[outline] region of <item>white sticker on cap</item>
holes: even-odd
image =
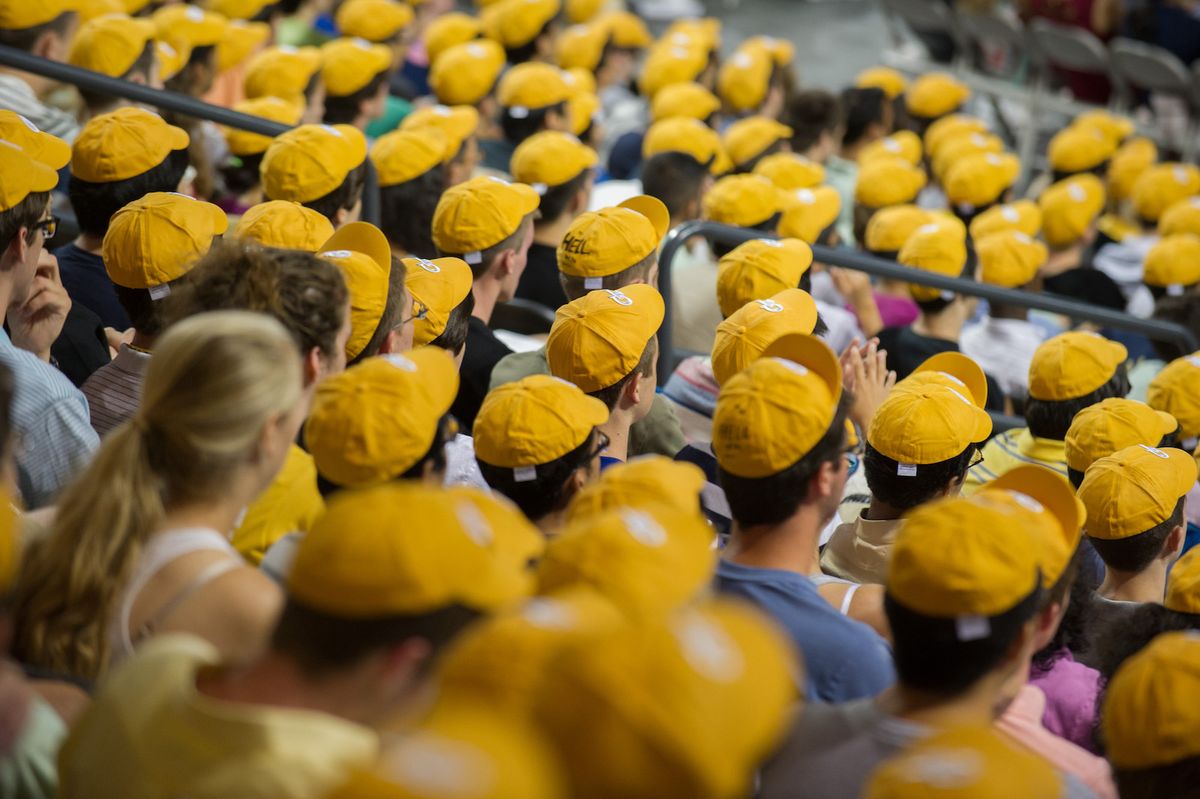
[[[761,242],[763,245],[772,247],[777,248],[783,248],[784,246],[781,241],[774,239],[758,239],[757,241]]]
[[[508,181],[502,178],[495,176],[488,176],[488,180],[506,186],[511,186],[512,184]]]
[[[327,124],[322,124],[321,128],[327,132],[340,138],[344,137],[343,136],[342,132],[335,127],[331,125]]]
[[[754,301],[765,311],[771,313],[780,313],[785,310],[783,306],[775,300],[767,299],[763,299]]]
[[[813,205],[815,202],[815,193],[810,189],[804,188],[796,190],[795,195],[796,199],[803,204],[808,205]]]
[[[334,251],[328,251],[320,253],[320,257],[330,259],[340,259],[349,258],[353,253],[348,250],[336,250]]]
[[[1175,179],[1178,183],[1186,185],[1188,182],[1188,172],[1181,166],[1177,165],[1173,168],[1172,172]]]
[[[696,672],[710,681],[721,683],[730,683],[738,679],[744,672],[745,662],[742,652],[733,639],[718,625],[696,614],[689,614],[672,628],[679,643],[683,657]]]
[[[899,142],[895,139],[889,136],[883,140],[882,147],[892,153],[900,153],[902,148]]]
[[[399,783],[402,790],[418,795],[459,796],[481,795],[492,789],[496,778],[496,764],[479,749],[465,743],[425,733],[420,733],[405,737],[402,745],[389,754],[388,778]]]
[[[540,196],[544,196],[548,190],[548,185],[544,183],[533,183],[529,184],[534,191]]]
[[[937,232],[941,227],[936,223],[927,223],[918,228],[916,232],[923,234],[931,234]]]
[[[809,370],[802,365],[784,358],[774,357],[772,359],[800,376],[808,375]]]
[[[478,264],[482,263],[482,252],[478,251],[472,251],[463,254],[463,260],[469,264]]]
[[[1010,206],[1006,205],[1001,208],[1000,213],[1004,219],[1011,223],[1018,223],[1020,218],[1017,210]]]
[[[640,543],[646,546],[656,548],[664,546],[667,542],[667,534],[665,530],[660,524],[647,514],[639,511],[625,509],[620,512],[620,516],[629,535]]]
[[[1041,513],[1045,511],[1045,507],[1039,501],[1025,493],[1009,489],[1008,493],[1016,502],[1024,508],[1034,513]]]
[[[1200,356],[1196,355],[1189,355],[1184,359],[1194,367],[1200,368]]]
[[[987,638],[991,632],[989,619],[984,616],[970,615],[957,617],[955,621],[957,639],[962,642],[968,642]]]
[[[185,12],[185,16],[190,20],[194,22],[202,22],[204,19],[204,14],[203,10],[193,5],[187,5]]]
[[[618,304],[624,306],[633,306],[633,300],[618,290],[608,290],[607,293],[610,298],[611,299]]]
[[[450,107],[440,104],[439,104],[432,107],[432,113],[438,116],[446,117],[450,116],[452,112]]]
[[[537,479],[537,473],[536,466],[518,467],[513,469],[514,481],[518,483],[532,482]]]
[[[603,288],[603,278],[595,277],[589,277],[584,279],[583,284],[585,289],[589,290],[597,290]]]
[[[1169,455],[1161,450],[1142,444],[1138,444],[1141,448],[1157,457],[1164,459],[1169,459]]]
[[[481,547],[490,547],[494,541],[494,537],[491,528],[486,519],[476,506],[467,502],[461,502],[456,504],[455,513],[466,535]]]
[[[529,109],[523,106],[512,106],[507,109],[507,114],[514,119],[524,119],[528,118],[530,113]]]
[[[1087,196],[1085,190],[1078,184],[1073,183],[1068,185],[1067,190],[1069,196],[1076,202],[1084,202]]]
[[[909,463],[897,462],[897,476],[904,477],[913,477],[917,476],[917,465],[913,463]]]
[[[521,612],[521,616],[532,625],[540,628],[553,629],[568,629],[574,627],[577,621],[576,615],[569,606],[560,601],[546,598],[536,598],[527,602]]]
[[[752,66],[753,61],[749,54],[745,52],[740,52],[732,59],[734,65],[740,68],[746,69]]]
[[[157,301],[170,295],[171,293],[171,287],[168,283],[148,288],[149,295],[152,301]]]
[[[35,133],[40,132],[39,128],[33,123],[28,119],[22,115],[17,114],[18,119],[30,130]]]
[[[398,354],[386,354],[383,357],[389,364],[406,372],[414,373],[418,371],[417,365],[405,356]]]
[[[468,53],[472,56],[478,58],[483,58],[487,56],[488,52],[486,48],[477,42],[471,42],[466,48]]]
[[[369,50],[371,46],[369,42],[364,39],[360,37],[356,37],[352,40],[355,46],[362,50]]]
[[[979,754],[969,749],[957,748],[953,749],[938,750],[913,756],[899,762],[898,766],[909,782],[947,791],[964,789],[978,784],[983,773],[983,760]]]

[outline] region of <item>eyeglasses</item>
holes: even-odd
[[[843,458],[846,462],[848,466],[848,474],[851,475],[855,474],[859,466],[859,459],[857,455],[851,451],[843,452]]]
[[[38,221],[34,224],[34,228],[42,231],[45,239],[51,239],[55,236],[59,222],[59,218],[55,216],[52,216]]]
[[[977,449],[968,467],[968,471],[983,463],[985,459],[982,450],[978,450]]]
[[[610,437],[604,433],[598,431],[597,436],[597,446],[588,456],[585,463],[589,463],[607,450],[611,442]]]
[[[414,307],[417,309],[414,315],[408,318],[402,319],[397,328],[401,328],[408,324],[419,320],[423,320],[427,318],[430,309],[422,302],[414,299],[413,302]]]

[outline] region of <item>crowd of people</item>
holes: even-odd
[[[659,32],[611,0],[497,0],[462,9],[442,0],[208,0],[201,6],[143,0],[0,0],[0,44],[283,124],[275,138],[0,69],[0,596],[0,795],[8,798],[511,799],[733,797],[1129,799],[1196,796],[1200,766],[1200,492],[1200,354],[1131,333],[930,285],[882,279],[820,262],[813,247],[854,249],[937,276],[1071,298],[1200,330],[1200,174],[1105,110],[1083,114],[1056,132],[1036,165],[1022,165],[955,76],[867,69],[836,94],[799,83],[800,53],[784,38],[724,42],[717,19],[679,19]],[[701,219],[749,230],[738,246],[696,235],[660,265],[667,232]],[[686,358],[659,351],[664,323]],[[670,306],[657,286],[670,268]]]

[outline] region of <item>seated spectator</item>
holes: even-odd
[[[772,119],[762,116],[752,116],[736,121],[728,127],[722,137],[722,144],[733,164],[733,173],[738,174],[750,173],[762,158],[782,152],[790,152],[791,129]]]
[[[16,651],[22,660],[63,676],[93,681],[133,654],[135,645],[167,632],[187,632],[201,637],[232,660],[245,658],[262,649],[281,604],[277,589],[256,570],[248,568],[227,537],[243,511],[276,478],[302,422],[304,410],[301,363],[286,331],[276,321],[246,313],[199,315],[178,324],[160,340],[147,371],[142,401],[135,417],[110,434],[91,465],[61,498],[52,530],[30,548],[16,593],[18,616]],[[125,481],[125,490],[113,491],[114,475]]]
[[[829,92],[817,88],[799,92],[789,100],[781,116],[781,122],[793,130],[791,143],[792,151],[822,165],[837,153],[842,135],[842,113],[838,98]]]
[[[721,99],[699,83],[674,83],[665,87],[655,95],[650,106],[650,119],[652,123],[676,117],[684,117],[697,120],[714,130],[719,128],[717,116],[722,107]]]
[[[1053,182],[1057,182],[1077,174],[1090,173],[1102,178],[1106,177],[1108,162],[1115,153],[1120,142],[1119,138],[1106,135],[1104,131],[1084,120],[1077,120],[1056,133],[1048,143],[1047,154]]]
[[[927,178],[924,171],[901,158],[893,156],[880,156],[862,163],[856,170],[857,181],[854,192],[849,201],[852,211],[852,230],[838,232],[843,241],[851,244],[865,240],[867,222],[880,210],[891,206],[911,204],[915,202],[921,190],[926,186]],[[836,185],[834,174],[830,172],[830,182]]]
[[[133,18],[123,14],[106,14],[87,21],[80,26],[71,43],[66,60],[72,65],[98,72],[107,76],[154,88],[162,88],[156,67],[158,59],[155,46],[156,28],[150,20]],[[123,99],[80,89],[88,118],[115,111],[124,103]]]
[[[241,216],[263,201],[262,190],[261,165],[264,156],[272,141],[271,137],[231,128],[225,131],[225,141],[229,151],[229,157],[221,167],[220,172],[226,194],[217,201],[218,205],[229,214]],[[270,96],[243,101],[233,106],[233,110],[293,126],[299,124],[304,110],[300,103]]]
[[[504,47],[508,63],[513,66],[529,62],[550,62],[553,52],[554,43],[559,31],[558,15],[562,4],[557,0],[533,0],[521,3],[499,3],[491,16],[482,18],[485,33]]]
[[[479,39],[452,46],[440,53],[436,61],[432,61],[429,76],[429,84],[438,102],[446,106],[469,106],[477,110],[480,129],[476,131],[482,145],[482,139],[498,139],[502,134],[497,123],[499,108],[495,94],[498,79],[505,66],[505,53],[499,43],[486,39]]]
[[[930,126],[945,117],[958,112],[971,96],[971,91],[969,87],[952,76],[943,72],[930,72],[920,76],[907,87],[904,96],[906,110],[916,132],[923,135]]]
[[[1007,153],[977,153],[958,160],[949,167],[941,181],[951,208],[957,217],[967,225],[979,214],[996,205],[1011,200],[1012,189],[1020,172],[1020,162],[1014,155]]]
[[[567,107],[571,92],[560,70],[547,64],[525,63],[514,66],[501,77],[497,86],[496,99],[499,105],[498,121],[502,134],[502,138],[484,138],[480,141],[484,166],[502,173],[507,173],[517,146],[536,133],[543,131],[569,131],[571,127]]]
[[[1080,411],[1074,417],[1063,442],[1069,479],[1077,489],[1082,484],[1086,471],[1093,463],[1118,451],[1140,444],[1156,448],[1176,446],[1179,424],[1173,416],[1163,411],[1157,411],[1145,403],[1129,399],[1113,397],[1102,401]]]
[[[104,238],[104,266],[120,301],[131,321],[133,336],[128,344],[122,343],[117,357],[94,373],[81,388],[88,400],[92,427],[103,438],[134,416],[137,411],[151,351],[163,327],[160,301],[166,298],[195,262],[208,251],[214,239],[225,233],[228,224],[226,216],[217,206],[173,192],[153,192],[128,204],[114,215]]]
[[[1148,3],[1133,7],[1125,16],[1121,29],[1121,34],[1161,47],[1174,55],[1184,64],[1190,66],[1200,59],[1200,22],[1196,18],[1194,6],[1182,0],[1154,0]]]
[[[79,14],[72,4],[61,2],[26,3],[8,5],[0,15],[0,43],[40,58],[52,61],[67,61],[69,48],[79,26]],[[20,114],[42,131],[71,143],[79,131],[79,124],[71,114],[42,102],[40,98],[54,85],[53,79],[5,67],[0,69],[0,107]]]
[[[405,131],[431,127],[442,133],[446,140],[445,169],[445,184],[447,188],[466,181],[471,177],[480,160],[479,142],[476,134],[481,122],[479,112],[471,106],[452,106],[434,105],[414,111],[403,119],[400,129]]]
[[[881,209],[870,216],[863,239],[859,243],[859,248],[883,260],[896,261],[905,242],[917,229],[935,220],[930,213],[912,204],[900,204]],[[918,318],[920,311],[909,290],[909,284],[901,280],[878,278],[873,285],[872,293],[883,327],[903,327],[911,324]],[[863,330],[872,335],[879,331]]]
[[[841,123],[842,135],[835,153],[829,155],[825,162],[829,184],[838,189],[842,202],[837,231],[841,241],[852,247],[858,240],[855,236],[854,211],[857,185],[859,181],[858,156],[865,147],[891,132],[894,121],[894,110],[887,94],[877,88],[855,88],[843,90],[840,97]]]
[[[312,125],[306,124],[292,129],[275,138],[263,157],[261,171],[264,199],[297,202],[322,214],[337,228],[358,220],[361,213],[363,188],[366,170],[367,147],[365,138],[359,130],[349,125]]]
[[[1087,283],[1105,282],[1120,303],[1119,287],[1105,274],[1094,270],[1072,276],[1067,273],[1089,266],[1087,253],[1097,239],[1099,218],[1105,206],[1105,185],[1093,175],[1079,175],[1051,185],[1037,198],[1042,215],[1042,236],[1049,249],[1048,261],[1042,269],[1043,284],[1045,291],[1072,296],[1072,279],[1083,278]]]
[[[384,45],[369,43],[363,39],[345,38],[332,41],[322,48],[321,79],[326,91],[323,123],[330,125],[349,125],[364,131],[370,123],[382,117],[388,92],[388,81],[394,65],[392,49]]]
[[[355,37],[390,49],[392,67],[378,118],[367,126],[365,133],[372,138],[377,138],[395,129],[397,125],[412,109],[411,98],[428,91],[419,91],[412,80],[402,70],[414,39],[427,22],[428,11],[420,12],[404,3],[393,0],[356,0],[340,4],[335,15],[339,33],[346,37]]]
[[[910,84],[903,74],[896,70],[885,66],[874,66],[861,71],[855,78],[854,86],[858,88],[877,88],[883,91],[888,100],[893,102],[904,94]]]
[[[732,168],[732,164],[717,133],[700,120],[687,117],[671,117],[657,121],[648,128],[643,141],[641,155],[647,161],[655,155],[668,152],[686,153],[706,167],[713,176],[722,176]]]
[[[395,257],[432,257],[436,252],[431,233],[433,216],[438,200],[447,187],[446,166],[447,142],[445,137],[437,128],[428,127],[419,129],[394,131],[383,136],[372,145],[370,155],[380,184],[381,228],[387,237]]]
[[[626,507],[635,509],[661,505],[686,513],[692,512],[701,505],[704,474],[698,467],[656,455],[648,455],[635,458],[606,470],[600,479],[584,487],[572,500],[567,509],[566,520],[568,525],[588,516]]]
[[[1200,387],[1200,353],[1194,353],[1177,359],[1166,365],[1150,383],[1147,393],[1147,403],[1156,410],[1171,414],[1179,423],[1178,438],[1183,448],[1191,451],[1195,450],[1200,433],[1200,409],[1196,401]]]
[[[266,247],[282,249],[295,249],[313,253],[318,252],[334,233],[333,226],[325,216],[298,203],[287,201],[267,201],[255,205],[242,215],[231,234],[232,238],[256,242]]]
[[[264,49],[247,63],[243,86],[245,97],[250,100],[266,97],[276,97],[287,102],[303,106],[302,119],[305,124],[319,124],[324,117],[325,86],[321,79],[321,51],[314,47],[293,47],[275,46]]]
[[[450,353],[460,368],[464,356],[469,323],[474,306],[471,270],[465,262],[456,258],[440,258],[432,261],[410,258],[403,261],[405,269],[405,284],[412,299],[412,347],[429,345],[443,349]]]

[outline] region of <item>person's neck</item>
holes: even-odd
[[[0,256],[0,275],[6,276],[0,282],[0,327],[4,324],[8,307],[12,296],[13,287],[11,282],[13,273],[16,266],[11,261]]]
[[[96,236],[92,234],[81,232],[73,242],[78,249],[93,255],[101,255],[103,242],[103,236]]]
[[[557,219],[549,222],[539,221],[534,228],[533,243],[557,248],[572,224],[573,220],[570,214],[564,213]]]
[[[608,421],[599,426],[599,430],[609,437],[609,445],[602,455],[624,462],[628,459],[629,432],[633,421],[627,413],[615,408],[610,414]]]
[[[899,682],[877,699],[877,707],[885,714],[930,727],[940,728],[990,725],[1003,711],[995,682],[988,675],[965,692],[950,699],[913,688]]]
[[[844,160],[852,162],[857,162],[859,156],[862,151],[869,142],[858,142],[848,145],[843,145],[837,154]]]
[[[879,280],[875,287],[878,293],[911,300],[911,296],[909,284],[898,280],[884,278]]]
[[[819,570],[818,542],[820,530],[823,524],[814,506],[801,505],[791,517],[779,524],[744,527],[735,522],[727,545],[723,552],[723,558],[731,562],[748,566],[792,571],[807,576]]]
[[[489,324],[500,295],[500,287],[498,283],[484,276],[483,279],[475,281],[472,286],[475,303],[472,315],[485,323]]]
[[[1023,307],[994,304],[989,309],[989,315],[994,319],[1000,319],[1026,321],[1028,320],[1028,309]]]
[[[885,521],[898,520],[904,515],[905,511],[899,509],[887,503],[873,497],[871,502],[863,513],[863,518],[872,521]]]
[[[1057,276],[1081,265],[1084,245],[1081,241],[1075,244],[1065,248],[1051,251],[1048,256],[1047,261],[1040,271],[1041,275],[1045,277]]]
[[[1161,559],[1153,561],[1144,571],[1136,573],[1122,572],[1106,567],[1104,579],[1097,592],[1101,597],[1112,600],[1145,603],[1162,603],[1165,593],[1167,570],[1167,563]]]
[[[197,527],[211,528],[223,534],[228,534],[234,529],[243,511],[250,503],[253,497],[238,487],[234,487],[219,499],[200,500],[171,506],[165,510],[160,527],[166,529]]]
[[[934,315],[921,313],[912,325],[912,329],[915,333],[927,337],[956,343],[959,341],[964,323],[962,316],[951,307],[942,312]]]
[[[135,329],[133,337],[129,342],[130,347],[148,352],[152,350],[156,341],[156,336],[150,335],[142,332]]]
[[[566,508],[551,511],[536,521],[535,525],[546,539],[552,539],[557,537],[565,525]]]

